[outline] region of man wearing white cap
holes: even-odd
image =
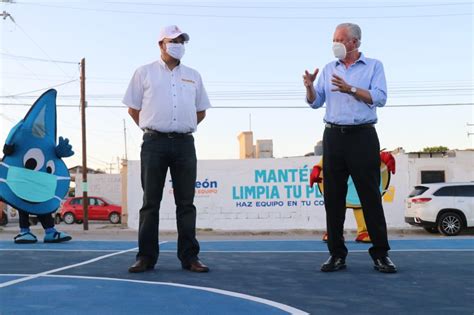
[[[144,132],[141,153],[141,178],[144,194],[139,219],[139,250],[134,264],[129,268],[129,272],[135,273],[153,269],[157,262],[159,253],[158,238],[159,212],[167,172],[169,167],[171,175],[176,208],[178,235],[178,256],[183,268],[195,272],[208,272],[209,268],[198,259],[200,248],[195,234],[196,210],[194,203],[197,161],[192,133],[196,131],[197,125],[205,118],[206,110],[211,106],[200,75],[197,71],[181,64],[185,49],[184,44],[189,40],[189,36],[174,25],[162,28],[158,40],[161,53],[161,59],[138,68],[133,76],[122,102],[129,107],[128,112],[135,122]]]

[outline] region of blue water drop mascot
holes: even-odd
[[[68,193],[70,181],[69,172],[62,158],[72,156],[74,153],[68,139],[58,138],[60,142],[56,143],[56,102],[57,90],[51,89],[41,95],[32,106],[24,118],[12,128],[6,140],[3,150],[4,155],[0,164],[0,199],[19,211],[20,232],[14,239],[15,243],[37,243],[37,238],[29,229],[29,214],[37,215],[45,231],[44,242],[49,243],[63,242],[71,240],[71,236],[63,232],[57,231],[54,226],[54,219],[51,214],[58,209],[62,200]]]

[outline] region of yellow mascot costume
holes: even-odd
[[[357,236],[355,240],[356,242],[369,243],[371,242],[367,229],[361,204],[354,184],[351,177],[348,178],[348,187],[346,199],[346,207],[353,209],[354,215],[357,225]],[[395,159],[391,153],[382,151],[380,154],[381,162],[380,168],[381,174],[381,187],[380,187],[382,195],[384,194],[389,186],[390,180],[390,173],[395,174]],[[314,183],[317,183],[321,194],[324,194],[324,185],[322,167],[322,160],[314,166],[310,178],[310,186],[313,187]],[[323,237],[323,241],[327,241],[327,233],[325,233]]]

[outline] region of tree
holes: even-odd
[[[436,146],[434,147],[425,147],[423,150],[423,152],[428,153],[447,152],[449,149],[450,148],[443,146]]]

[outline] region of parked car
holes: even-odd
[[[464,228],[474,227],[474,182],[468,182],[464,183],[442,183],[424,184],[416,186],[406,200],[405,217],[405,222],[412,225],[422,227],[427,231],[433,233],[439,232],[448,236],[453,236],[459,234]]]
[[[90,196],[88,199],[88,220],[109,220],[111,223],[116,224],[120,223],[121,219],[122,210],[121,206],[113,204],[104,198],[100,197]],[[69,197],[63,205],[60,211],[60,217],[66,224],[81,223],[84,217],[83,210],[83,197]]]

